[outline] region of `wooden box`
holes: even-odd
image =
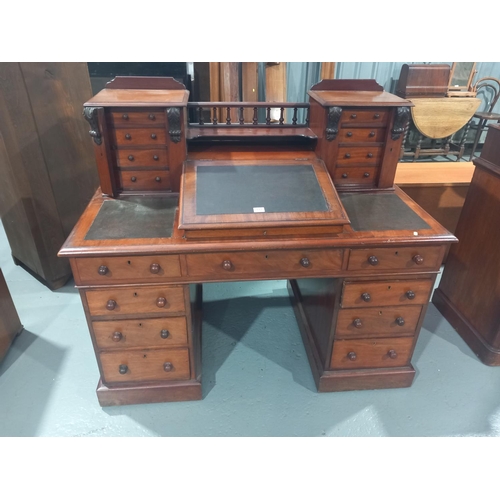
[[[415,97],[445,97],[448,90],[448,86],[450,77],[450,65],[435,65],[413,64],[414,65],[403,64],[395,93],[399,96],[404,98]]]

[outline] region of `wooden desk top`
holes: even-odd
[[[354,92],[337,90],[339,91],[318,90],[314,91],[308,91],[308,95],[316,100],[323,106],[337,105],[338,106],[365,106],[373,107],[384,106],[412,106],[411,101],[396,96],[384,91],[362,91]]]
[[[189,96],[189,92],[185,90],[142,89],[115,89],[105,88],[96,95],[87,101],[83,106],[96,106],[121,107],[125,106],[130,107],[165,107],[169,106],[186,107]]]
[[[443,186],[468,186],[472,178],[475,168],[473,162],[435,162],[409,163],[398,163],[395,179],[395,184],[406,187]]]

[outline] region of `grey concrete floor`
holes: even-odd
[[[434,307],[430,304],[412,362],[418,373],[411,388],[401,389],[317,394],[284,281],[212,284],[204,286],[203,359],[204,396],[202,401],[100,408],[95,393],[99,375],[80,299],[72,281],[61,289],[51,292],[22,269],[13,264],[4,230],[0,224],[0,264],[25,330],[16,340],[0,367],[0,436],[496,436],[500,435],[500,369],[484,366]]]

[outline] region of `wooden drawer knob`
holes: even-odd
[[[133,182],[136,182],[137,179],[136,176],[133,176],[129,179]]]
[[[124,364],[120,365],[119,366],[119,373],[123,375],[127,373],[128,371],[128,366]]]
[[[414,292],[411,290],[410,290],[406,292],[406,296],[409,300],[413,300],[415,297],[415,292]]]
[[[107,301],[106,308],[111,311],[115,309],[117,305],[116,301],[111,299]]]
[[[165,372],[171,372],[173,369],[174,368],[172,363],[170,362],[165,362],[163,366]]]
[[[306,268],[310,266],[310,262],[308,258],[306,257],[302,258],[301,257],[300,264],[301,266]]]
[[[129,120],[129,118],[128,114],[123,114],[122,117],[123,120]]]
[[[158,161],[159,159],[158,155],[154,155],[153,158],[155,161]]]
[[[368,153],[367,156],[368,158],[372,158],[373,156],[373,154],[372,153]]]
[[[117,331],[113,333],[112,339],[114,342],[118,342],[122,340],[123,336],[123,334],[121,332]]]
[[[130,140],[131,139],[131,135],[127,133],[125,136],[125,139]]]
[[[158,136],[154,133],[152,133],[151,136],[152,139],[156,139],[157,137]]]
[[[356,318],[355,320],[354,318],[353,325],[357,328],[361,328],[363,325],[362,320],[360,318]]]
[[[371,295],[368,293],[366,292],[362,294],[361,297],[363,301],[367,302],[371,301]]]
[[[398,326],[403,326],[405,325],[405,321],[403,317],[397,317],[395,321]]]
[[[106,275],[108,272],[108,267],[104,265],[101,265],[98,269],[98,274],[102,276]]]
[[[347,178],[348,176],[348,174],[347,173],[343,173],[342,176],[342,178]]]
[[[379,264],[378,258],[376,256],[372,255],[368,257],[368,263],[373,266],[375,266]]]
[[[370,173],[366,172],[363,174],[365,178],[369,178],[370,177]]]
[[[157,307],[162,308],[166,306],[167,302],[166,298],[162,297],[158,297],[156,301],[156,303]]]
[[[158,274],[161,268],[159,264],[155,263],[152,263],[150,266],[150,272],[153,274]]]
[[[166,339],[168,338],[170,334],[168,330],[164,329],[162,329],[160,333],[160,335],[162,339]]]
[[[346,136],[347,134],[347,137],[352,137],[353,133],[352,135],[352,132],[347,132]]]
[[[375,132],[373,131],[372,130],[369,134],[369,137],[374,137],[375,136]]]
[[[161,183],[161,177],[157,176],[156,178],[155,176],[155,181],[159,183],[160,181]]]
[[[424,258],[420,255],[418,254],[413,257],[413,261],[418,265],[419,265],[423,264],[424,260]]]
[[[388,356],[392,359],[396,359],[397,357],[397,352],[394,350],[392,349],[388,351]]]
[[[233,266],[230,260],[224,260],[222,264],[223,269],[227,271],[228,271],[232,270]]]
[[[374,113],[374,119],[379,119],[380,118],[380,114],[376,113],[375,115]]]
[[[351,154],[350,153],[346,153],[345,156],[345,158],[350,158],[351,156]]]
[[[351,114],[351,118],[354,119],[358,118],[357,117],[357,115],[355,114]]]
[[[133,161],[134,160],[134,156],[133,155],[129,155],[128,158],[129,161]]]
[[[148,118],[153,121],[155,120],[155,115],[153,114],[149,114]]]
[[[348,353],[347,356],[350,361],[355,361],[357,358],[357,356],[355,352],[352,351]]]

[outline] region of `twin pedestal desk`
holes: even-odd
[[[411,103],[386,92],[374,80],[324,80],[309,90],[310,103],[188,103],[188,94],[183,85],[169,78],[118,77],[84,105],[84,115],[90,125],[101,185],[58,255],[69,258],[84,307],[101,376],[96,392],[101,406],[202,399],[201,324],[202,326],[202,283],[251,280],[286,279],[318,392],[409,387],[416,373],[410,361],[445,250],[457,239],[393,184]],[[280,119],[271,120],[271,107],[280,109]]]

